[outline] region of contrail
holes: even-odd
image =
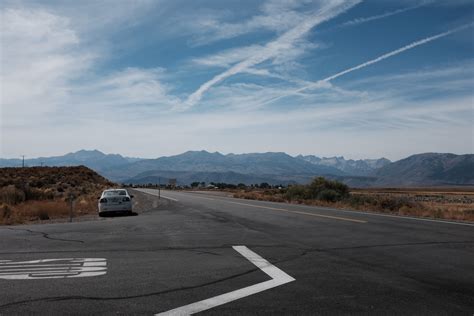
[[[273,41],[264,46],[260,52],[236,64],[203,84],[194,92],[190,95],[181,107],[188,108],[192,106],[200,100],[205,92],[207,92],[211,87],[228,78],[236,74],[240,73],[253,66],[261,63],[278,55],[281,51],[291,48],[294,42],[301,38],[313,28],[318,25],[348,10],[362,0],[354,0],[347,2],[341,0],[339,1],[330,1],[328,5],[320,9],[318,13],[307,19],[292,29],[291,29]]]
[[[325,83],[352,72],[366,67],[370,65],[374,64],[401,53],[427,43],[435,40],[449,35],[463,30],[473,26],[474,23],[470,23],[459,27],[436,35],[419,40],[400,48],[388,53],[382,55],[376,58],[363,63],[330,76],[298,89],[295,90],[283,95],[270,99],[258,105],[264,105],[275,101],[293,94],[297,94],[302,91],[315,87],[319,86]]]
[[[428,4],[432,2],[433,1],[425,1],[417,5],[405,8],[392,11],[381,14],[368,17],[358,18],[346,22],[340,25],[340,26],[344,27],[345,26],[351,26],[361,24],[363,23],[381,19],[395,15],[409,11],[419,8]]]

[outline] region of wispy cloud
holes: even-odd
[[[34,117],[57,109],[61,103],[66,102],[69,88],[67,83],[80,77],[83,72],[88,70],[96,55],[91,51],[86,52],[80,49],[80,39],[67,18],[60,17],[43,10],[29,10],[7,9],[0,12],[2,23],[0,34],[2,48],[0,74],[0,79],[3,90],[1,101],[3,111],[1,120],[10,123],[23,121],[29,116]]]
[[[167,72],[161,68],[149,68],[129,67],[99,74],[96,73],[96,67],[104,56],[100,50],[96,51],[94,45],[89,45],[83,34],[78,30],[78,26],[69,19],[42,8],[7,8],[0,11],[1,26],[0,35],[2,47],[0,74],[0,84],[3,90],[0,100],[1,119],[2,127],[15,128],[19,126],[31,126],[33,121],[37,124],[56,124],[67,119],[69,125],[72,120],[89,119],[98,113],[110,111],[116,113],[127,109],[131,112],[136,111],[136,107],[149,107],[154,106],[155,110],[169,109],[179,102],[179,98],[170,94],[172,88],[163,82]]]
[[[282,33],[296,26],[308,17],[308,14],[297,9],[310,5],[318,5],[319,0],[312,3],[307,1],[289,0],[284,1],[276,0],[268,0],[263,2],[256,14],[249,18],[242,21],[230,22],[221,21],[228,15],[228,12],[212,12],[212,14],[203,14],[196,17],[193,11],[193,17],[188,24],[188,31],[195,33],[191,43],[198,46],[233,38],[250,33],[266,31]]]
[[[188,108],[194,106],[202,97],[205,92],[218,83],[234,75],[242,72],[269,59],[277,57],[279,53],[292,47],[294,43],[309,32],[314,27],[346,11],[358,3],[360,1],[352,1],[348,2],[340,1],[331,1],[330,3],[322,7],[317,13],[283,34],[275,40],[264,46],[260,51],[240,62],[201,85],[198,89],[189,96],[184,104],[184,108]]]
[[[367,89],[367,87],[374,91],[384,91],[384,99],[407,98],[418,99],[425,98],[437,99],[449,97],[456,95],[460,96],[472,94],[472,88],[474,85],[474,59],[461,62],[451,63],[447,65],[437,65],[433,67],[424,68],[406,73],[401,73],[386,75],[378,75],[352,80],[343,85],[348,89]]]
[[[217,67],[226,68],[231,66],[236,63],[249,58],[257,54],[265,47],[256,44],[255,45],[226,49],[214,54],[197,58],[193,58],[192,63],[200,66],[213,67]]]
[[[346,22],[340,25],[340,26],[344,27],[345,26],[352,26],[376,20],[382,19],[403,13],[409,11],[419,8],[428,4],[432,2],[433,1],[425,1],[421,3],[413,6],[412,6],[387,12],[377,15],[366,17],[356,18],[352,20]]]
[[[469,23],[454,29],[416,41],[412,43],[368,61],[335,74],[313,83],[292,91],[290,94],[284,94],[277,97],[264,102],[264,104],[267,104],[288,96],[292,94],[296,94],[308,89],[320,87],[324,82],[328,82],[352,72],[382,61],[386,59],[394,56],[416,47],[430,42],[474,26],[474,23]]]

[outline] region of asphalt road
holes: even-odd
[[[242,200],[204,194],[163,191],[161,201],[152,195],[135,192],[138,216],[114,217],[91,221],[0,228],[0,315],[25,314],[65,315],[70,314],[153,314],[167,311],[214,297],[213,304],[222,303],[222,294],[230,293],[233,298],[244,297],[206,310],[201,314],[218,315],[288,315],[340,314],[413,315],[474,315],[474,225],[470,225],[384,216],[380,215],[285,204]],[[288,275],[287,283],[281,284],[265,273],[269,269],[280,275]],[[237,250],[246,249],[261,257],[253,262]],[[34,261],[43,259],[62,259],[62,261]],[[269,284],[272,288],[256,291]]]

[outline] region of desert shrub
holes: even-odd
[[[303,200],[308,198],[308,192],[305,186],[301,185],[295,185],[288,188],[285,194],[286,199],[290,201],[299,200]]]
[[[8,205],[4,204],[3,203],[0,207],[0,219],[4,220],[5,219],[9,218],[11,215],[11,209]]]
[[[341,194],[336,191],[332,189],[324,189],[318,193],[317,198],[319,200],[330,202],[335,202],[341,199]]]
[[[30,184],[32,187],[41,188],[45,185],[45,184],[42,179],[36,179],[32,181],[31,180]]]
[[[37,215],[40,220],[46,220],[50,219],[49,216],[48,211],[43,209],[37,212]]]
[[[1,203],[10,204],[14,205],[25,201],[26,200],[26,196],[24,192],[13,185],[8,185],[8,186],[1,188],[0,189],[0,201]]]
[[[23,192],[25,193],[25,199],[28,200],[42,200],[43,198],[43,194],[42,190],[36,188],[28,187],[30,186],[23,188]]]
[[[350,204],[351,207],[356,208],[360,207],[361,206],[372,205],[376,205],[377,203],[376,199],[373,197],[368,195],[352,194],[345,200]]]
[[[349,187],[341,182],[334,180],[328,180],[322,177],[319,177],[314,179],[311,183],[308,188],[309,194],[310,199],[316,199],[328,201],[338,201],[345,197],[347,197],[349,193]]]
[[[409,199],[403,196],[393,196],[389,195],[385,196],[370,195],[358,194],[351,194],[345,201],[353,208],[358,209],[362,209],[385,212],[393,213],[397,213],[401,215],[417,215],[414,213],[420,212],[426,209],[423,205],[419,203]],[[435,216],[435,210],[433,209],[429,212],[433,214],[430,216]]]
[[[334,202],[339,201],[349,196],[349,190],[348,186],[340,182],[332,180],[328,180],[322,177],[318,177],[313,180],[309,185],[296,185],[292,186],[287,189],[282,191],[283,196],[289,201],[304,200],[318,200],[330,202]]]
[[[413,202],[404,197],[390,196],[386,196],[388,197],[381,197],[379,201],[378,199],[378,204],[382,209],[387,210],[394,212],[394,211],[398,212],[400,209],[405,208],[416,208],[417,204]]]
[[[251,192],[251,193],[246,194],[242,197],[245,199],[253,200],[257,200],[258,198],[258,197],[257,193],[255,193]]]
[[[273,202],[285,202],[285,199],[283,197],[279,196],[274,195],[276,196],[271,196],[266,200]]]

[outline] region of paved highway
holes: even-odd
[[[135,191],[138,216],[119,217],[69,223],[4,227],[0,228],[0,314],[126,314],[183,314],[199,311],[204,315],[242,315],[265,314],[273,315],[358,314],[474,315],[474,225],[402,218],[355,212],[285,204],[234,199],[206,194],[162,191],[162,199],[158,201],[154,190]]]

